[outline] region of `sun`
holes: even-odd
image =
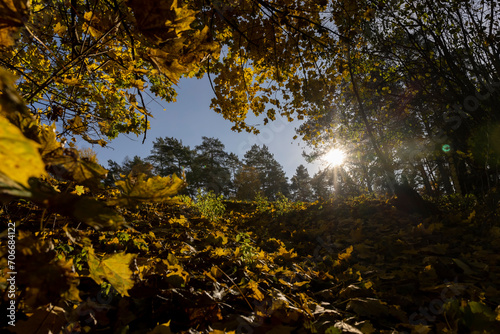
[[[334,148],[324,155],[323,158],[326,162],[333,166],[337,166],[341,165],[344,161],[346,157],[345,152],[339,149],[335,148]]]

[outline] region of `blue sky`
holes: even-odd
[[[182,140],[183,144],[193,147],[202,143],[202,136],[219,138],[225,146],[227,152],[232,152],[242,158],[246,151],[254,144],[267,145],[277,161],[282,165],[289,179],[293,176],[297,167],[301,164],[307,167],[311,176],[318,170],[318,166],[314,164],[308,164],[301,155],[302,151],[308,147],[298,139],[294,141],[295,129],[300,123],[295,122],[289,123],[284,119],[279,119],[264,126],[259,126],[260,134],[256,135],[245,132],[238,133],[231,130],[232,124],[220,115],[211,110],[209,106],[213,93],[207,77],[200,79],[182,79],[177,88],[177,101],[173,103],[168,103],[159,99],[146,101],[147,107],[154,117],[150,122],[152,127],[147,133],[147,140],[142,144],[143,137],[137,137],[133,135],[121,135],[104,148],[95,145],[91,147],[96,151],[99,162],[106,167],[108,159],[121,163],[126,156],[132,157],[136,155],[144,158],[149,155],[154,140],[159,137],[172,137]],[[81,142],[77,144],[82,148],[89,147],[88,143]],[[255,123],[263,124],[256,118]]]

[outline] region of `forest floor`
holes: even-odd
[[[285,208],[268,203],[267,208],[255,203],[225,202],[225,214],[219,219],[208,220],[192,207],[147,205],[135,210],[122,210],[130,226],[114,232],[87,230],[70,224],[52,229],[51,223],[43,231],[18,226],[17,253],[18,318],[15,329],[17,333],[45,333],[63,328],[63,332],[140,333],[414,333],[500,333],[500,211],[495,203],[477,204],[474,200],[452,199],[440,203],[441,214],[425,218],[397,210],[389,199],[360,197],[319,203],[291,203]],[[28,209],[26,204],[18,204],[17,211],[10,205],[10,216],[38,217],[41,213],[35,208]],[[7,285],[3,276],[0,282],[3,291]],[[7,305],[4,292],[2,308]],[[3,255],[0,265],[6,267]]]

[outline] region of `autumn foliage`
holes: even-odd
[[[1,307],[3,311],[15,301],[16,326],[1,327],[17,333],[103,332],[136,333],[500,333],[499,259],[500,247],[497,123],[498,33],[497,10],[492,1],[480,10],[467,2],[449,1],[449,12],[430,4],[395,1],[210,1],[35,1],[9,0],[0,2],[0,223],[2,227],[0,269]],[[175,100],[175,85],[183,77],[200,77],[208,73],[216,96],[211,107],[234,123],[234,130],[259,131],[245,122],[250,111],[267,123],[278,117],[307,119],[298,133],[320,150],[329,139],[354,144],[349,172],[341,175],[347,185],[354,175],[362,186],[338,191],[334,199],[309,202],[311,193],[325,190],[320,178],[303,185],[308,173],[292,181],[294,202],[283,194],[286,184],[284,173],[267,148],[254,146],[244,158],[253,165],[234,175],[219,172],[213,164],[214,183],[237,178],[243,186],[238,195],[250,201],[229,200],[205,187],[194,198],[179,194],[188,182],[179,161],[175,174],[153,158],[159,176],[139,168],[106,183],[108,171],[89,154],[76,148],[77,137],[102,147],[122,132],[146,136],[151,114],[146,108],[143,96],[147,91],[166,101]],[[462,101],[479,94],[481,101],[465,113]],[[436,141],[432,127],[441,127],[448,144]],[[223,144],[205,137],[200,152]],[[192,169],[210,164],[200,156]],[[14,293],[8,278],[14,269],[16,278]],[[425,200],[410,186],[416,186],[431,199]],[[174,139],[164,140],[189,155]],[[162,139],[155,148],[160,158]],[[397,173],[407,182],[397,183]],[[460,124],[450,124],[459,115]]]
[[[222,219],[210,220],[198,212],[195,206],[148,204],[122,212],[130,227],[113,232],[76,229],[76,222],[59,216],[47,217],[47,229],[39,230],[40,209],[21,201],[2,208],[4,219],[22,222],[23,230],[18,237],[19,316],[25,319],[15,326],[18,333],[32,332],[36,327],[43,330],[102,331],[155,332],[164,327],[175,333],[196,329],[200,333],[290,331],[299,329],[303,332],[389,333],[395,330],[409,333],[495,331],[499,330],[497,300],[500,294],[496,287],[499,228],[496,224],[499,212],[494,215],[483,214],[485,207],[461,201],[441,202],[442,216],[425,219],[396,210],[390,203],[377,198],[361,197],[356,199],[312,204],[297,203],[280,211],[278,203],[268,202],[259,205],[239,202],[226,202]],[[43,322],[47,316],[55,321]],[[64,228],[51,228],[52,223]]]

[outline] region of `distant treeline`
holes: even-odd
[[[311,177],[304,165],[298,166],[295,174],[290,180],[286,176],[282,166],[274,157],[266,145],[260,146],[254,145],[244,154],[244,158],[240,159],[236,154],[226,152],[224,144],[217,138],[202,137],[202,143],[192,149],[174,137],[156,138],[149,156],[142,158],[136,155],[132,158],[126,157],[121,164],[108,159],[108,167],[109,171],[106,183],[111,185],[117,180],[130,173],[137,174],[143,173],[149,176],[159,175],[164,176],[174,174],[185,175],[188,185],[185,192],[193,196],[199,188],[232,198],[244,200],[252,200],[259,194],[273,201],[280,193],[291,199],[298,201],[313,201],[317,199],[331,197],[334,191],[334,170],[328,168],[320,171]],[[337,186],[339,192],[351,191],[356,190],[343,184]],[[344,177],[340,174],[337,181]]]

